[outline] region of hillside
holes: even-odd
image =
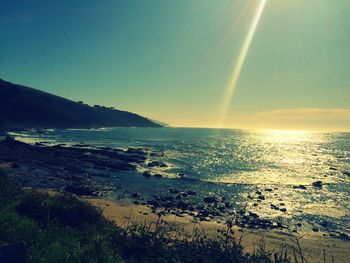
[[[0,128],[16,129],[29,128],[83,128],[106,127],[160,127],[162,126],[148,119],[136,114],[96,105],[94,107],[81,103],[76,102],[35,89],[11,83],[0,79]]]

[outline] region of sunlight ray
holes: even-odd
[[[245,61],[255,33],[263,12],[266,5],[267,0],[261,0],[257,8],[254,16],[242,46],[240,50],[238,58],[236,63],[231,73],[229,82],[227,86],[221,106],[219,119],[220,123],[219,123],[218,127],[222,127],[224,124],[228,109],[236,88],[243,66]]]

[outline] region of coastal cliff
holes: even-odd
[[[146,118],[136,114],[124,111],[117,110],[113,108],[96,105],[92,107],[82,102],[76,102],[54,95],[35,89],[11,83],[0,79],[0,129],[48,128],[86,128],[109,127],[161,127],[163,126]]]

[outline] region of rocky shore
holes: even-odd
[[[29,187],[37,189],[54,189],[60,192],[74,194],[80,196],[102,197],[107,195],[115,190],[115,178],[118,174],[127,172],[136,173],[140,176],[159,178],[163,177],[162,172],[154,173],[152,168],[166,169],[167,164],[162,162],[158,157],[162,157],[164,153],[138,148],[118,149],[105,147],[93,148],[88,145],[80,144],[69,146],[61,144],[50,146],[45,142],[27,144],[7,137],[0,141],[0,166],[6,167],[12,180],[23,187]],[[173,188],[161,194],[155,194],[151,197],[147,197],[138,192],[130,193],[129,200],[135,205],[141,205],[149,207],[151,212],[156,215],[172,215],[178,217],[189,217],[195,222],[213,222],[225,225],[229,224],[242,228],[254,230],[273,229],[277,231],[287,230],[299,235],[303,230],[303,222],[298,222],[291,226],[285,224],[282,217],[270,218],[261,217],[249,209],[237,209],[236,205],[232,203],[223,196],[212,195],[200,196],[196,191]],[[251,200],[254,206],[269,205],[270,209],[282,214],[288,212],[287,208],[282,199],[277,203],[268,203],[269,196],[275,194],[279,189],[266,188],[262,189],[258,188],[253,192],[248,193],[247,199]],[[336,237],[345,240],[350,240],[349,235],[343,232],[330,232],[326,221],[318,227],[314,227],[312,231],[324,236]],[[291,187],[300,191],[306,190],[305,185]],[[322,182],[315,182],[312,187],[322,187]],[[184,174],[178,174],[178,178],[184,178]],[[146,167],[141,172],[138,167]]]
[[[67,192],[78,195],[95,196],[101,196],[112,190],[110,186],[110,181],[114,174],[123,171],[136,171],[136,164],[143,163],[146,159],[146,154],[143,150],[133,149],[124,150],[104,148],[93,149],[85,145],[75,145],[71,148],[61,144],[53,146],[46,146],[46,142],[38,143],[32,145],[17,141],[7,136],[5,140],[0,141],[0,163],[8,169],[12,180],[24,187],[41,188],[49,188]]]

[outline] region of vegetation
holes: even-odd
[[[83,128],[106,127],[161,127],[161,125],[139,115],[124,111],[117,110],[111,107],[98,106],[92,107],[80,101],[76,102],[44,92],[34,89],[11,83],[0,79],[0,128],[14,129],[33,128]]]
[[[161,212],[157,222],[138,225],[131,223],[124,228],[119,228],[103,217],[100,210],[71,196],[58,195],[50,196],[44,193],[19,189],[8,181],[4,172],[0,170],[0,245],[20,241],[25,241],[29,249],[29,262],[174,262],[290,262],[283,250],[280,254],[273,255],[266,252],[263,246],[253,255],[244,254],[241,246],[232,236],[232,225],[228,224],[227,231],[220,237],[214,239],[206,237],[195,228],[192,235],[179,234],[179,229],[173,229],[163,221]]]

